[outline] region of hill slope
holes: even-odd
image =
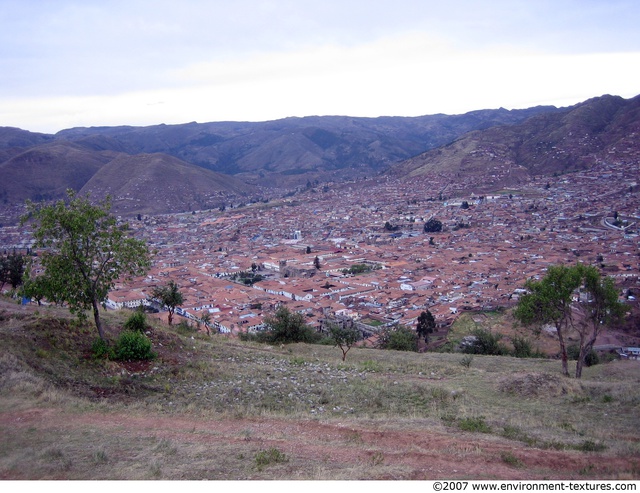
[[[118,362],[90,357],[95,328],[73,322],[63,309],[23,306],[0,297],[0,449],[0,477],[4,479],[456,479],[638,479],[640,460],[637,444],[639,362],[619,361],[588,368],[580,382],[562,377],[558,360],[479,356],[462,366],[460,354],[423,354],[353,348],[345,363],[337,347],[297,344],[281,348],[247,343],[166,326],[154,319],[146,330],[159,356],[150,362]],[[113,341],[126,317],[126,312],[105,314],[107,333]]]
[[[112,197],[113,211],[122,214],[155,214],[215,208],[248,196],[251,191],[250,187],[236,179],[189,164],[164,154],[140,154],[132,156],[127,154],[120,154],[99,169],[81,188],[81,193],[90,193],[93,198],[104,198],[107,194]]]
[[[627,100],[612,95],[589,100],[563,111],[538,115],[516,125],[496,127],[472,132],[445,146],[427,152],[394,166],[390,173],[396,176],[413,178],[433,174],[449,173],[459,177],[479,176],[488,188],[513,185],[535,175],[558,174],[590,168],[597,161],[640,159],[640,142],[637,138],[640,127],[640,96]]]

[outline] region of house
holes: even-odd
[[[617,352],[621,359],[636,359],[634,360],[640,359],[640,347],[621,347]]]

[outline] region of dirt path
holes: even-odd
[[[211,460],[221,463],[222,457],[231,453],[237,458],[253,457],[256,451],[276,448],[292,460],[284,464],[261,471],[241,466],[235,471],[227,464],[219,472],[209,465],[208,479],[510,479],[630,479],[639,466],[637,458],[607,457],[581,452],[536,449],[491,435],[426,431],[422,433],[394,428],[393,424],[349,423],[267,418],[245,419],[200,419],[189,416],[145,416],[116,413],[103,414],[92,412],[70,415],[56,408],[0,413],[0,429],[20,435],[35,430],[47,430],[48,434],[72,441],[79,436],[103,437],[103,448],[117,440],[133,444],[149,438],[171,444],[174,450],[180,450],[164,468],[167,479],[199,479],[196,456],[205,449]],[[111,461],[121,463],[130,452],[125,449],[120,452],[109,452]],[[0,471],[2,479],[27,479],[15,470]],[[59,479],[74,478],[74,474],[61,472]],[[96,446],[95,439],[86,446]]]

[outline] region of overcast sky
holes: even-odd
[[[566,106],[607,93],[629,98],[640,93],[640,2],[633,0],[213,0],[0,0],[0,125],[51,133],[74,126],[171,124],[195,121],[265,121],[291,116],[326,115],[373,116],[413,116],[439,113],[456,114],[483,108],[521,108],[544,104]]]

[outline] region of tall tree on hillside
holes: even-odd
[[[166,286],[158,287],[154,288],[152,294],[152,298],[156,299],[160,304],[168,310],[168,324],[171,326],[176,309],[176,308],[183,304],[184,302],[183,296],[179,289],[178,285],[171,279]]]
[[[109,212],[111,207],[109,197],[100,205],[92,205],[88,197],[79,197],[71,190],[67,190],[68,201],[61,200],[52,205],[44,206],[27,202],[28,214],[22,218],[22,223],[32,219],[35,224],[35,247],[45,249],[39,259],[45,271],[40,281],[31,285],[45,298],[54,301],[68,303],[71,312],[85,319],[85,311],[91,309],[100,338],[105,339],[99,309],[118,278],[144,275],[150,267],[150,255],[145,242],[127,236],[128,224],[119,224]]]
[[[579,265],[571,266],[557,265],[548,268],[546,276],[539,281],[528,280],[525,286],[528,292],[520,300],[514,312],[515,318],[526,325],[535,327],[538,332],[543,324],[553,324],[557,332],[562,362],[563,373],[569,377],[566,341],[570,330],[578,331],[579,338],[579,352],[575,378],[580,378],[585,359],[589,353],[597,337],[606,326],[621,318],[627,309],[618,300],[618,295],[611,278],[602,279],[596,268]]]
[[[569,376],[566,341],[567,333],[572,326],[572,298],[581,281],[579,272],[572,267],[559,265],[549,267],[546,276],[540,281],[529,280],[525,284],[525,289],[529,292],[521,297],[514,313],[515,318],[525,325],[534,326],[539,334],[542,325],[553,324],[556,329],[560,347],[563,374]]]
[[[18,253],[14,249],[13,253],[5,256],[0,256],[0,291],[6,283],[10,284],[13,289],[15,289],[23,283],[23,276],[25,268],[25,260],[23,255]]]
[[[432,313],[428,310],[422,312],[418,317],[417,322],[416,331],[419,336],[424,338],[426,344],[428,340],[429,335],[435,331],[436,325],[435,319]]]
[[[618,292],[611,277],[601,277],[600,273],[596,267],[590,266],[582,268],[583,290],[583,295],[577,304],[577,308],[581,316],[577,319],[576,328],[579,335],[579,351],[576,369],[576,378],[580,378],[587,357],[590,353],[597,338],[606,327],[621,320],[628,310],[627,306],[618,301]]]

